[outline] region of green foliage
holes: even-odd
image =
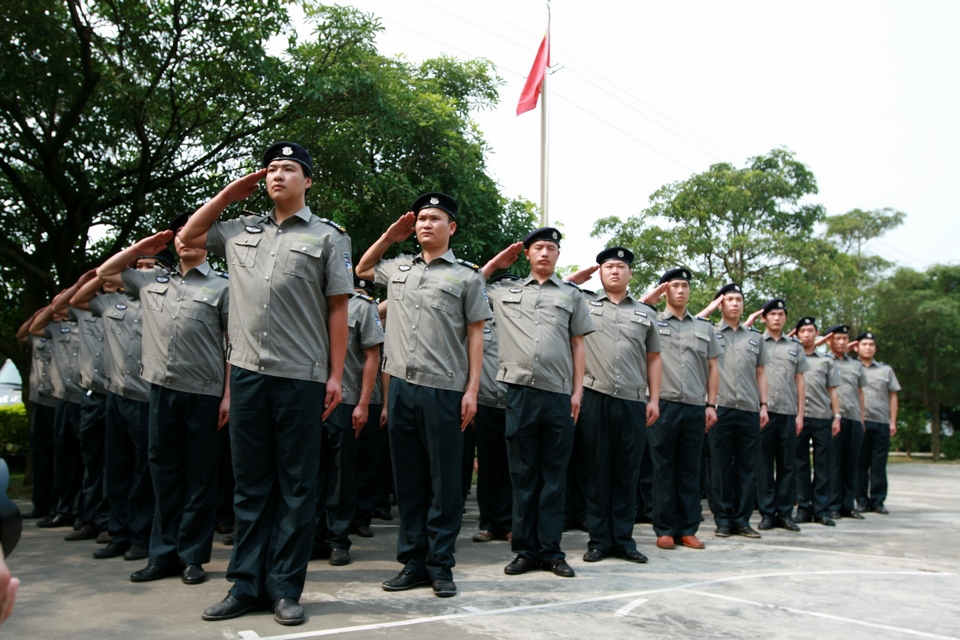
[[[926,410],[922,405],[908,401],[901,403],[898,411],[897,432],[891,439],[891,450],[909,453],[929,452],[931,444],[930,435],[925,429],[929,421]]]
[[[943,437],[941,444],[941,450],[945,459],[948,460],[960,460],[960,435],[955,431],[951,436]]]
[[[26,455],[29,448],[29,424],[24,404],[0,406],[0,457],[7,455]]]

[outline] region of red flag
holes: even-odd
[[[546,70],[550,65],[549,30],[543,38],[532,67],[521,93],[517,108],[518,115],[536,108],[541,89],[542,83]]]

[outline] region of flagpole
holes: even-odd
[[[549,64],[544,70],[541,86],[541,175],[540,185],[541,215],[541,227],[549,226],[549,137],[548,86]],[[550,27],[551,17],[550,0],[547,0],[548,20],[547,35],[549,52]]]

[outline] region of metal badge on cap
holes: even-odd
[[[624,252],[623,250],[619,250],[617,251],[617,255],[619,258],[623,258],[624,256]]]
[[[292,147],[288,146],[286,146],[282,148],[282,154],[286,156],[293,155],[293,151]]]
[[[436,197],[431,197],[429,201],[429,202],[431,205],[435,205],[439,204],[439,199]]]

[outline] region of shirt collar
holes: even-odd
[[[549,282],[553,283],[556,286],[560,287],[563,283],[556,275],[554,272],[548,279],[544,281],[544,285]],[[523,284],[526,285],[530,284],[532,282],[538,282],[534,275],[531,273],[523,280]]]
[[[720,324],[719,322],[718,328],[721,332],[727,329],[735,332],[743,330],[746,331],[742,324],[738,324],[737,328],[732,327],[731,325],[727,324],[725,320],[721,319]]]
[[[312,214],[309,206],[305,206],[290,217],[296,217],[308,223]],[[264,219],[270,219],[276,226],[277,224],[275,216],[275,209],[271,209],[264,217]]]
[[[668,320],[671,318],[676,318],[676,317],[669,309],[665,309],[662,316],[664,320]],[[689,318],[693,321],[693,317],[689,310],[690,309],[686,309],[684,315],[681,317],[677,318],[681,322]]]
[[[779,339],[775,338],[770,334],[769,330],[765,330],[763,334],[764,340],[773,340],[777,342],[787,340],[786,334],[781,333]]]
[[[601,289],[597,295],[597,299],[600,300],[605,299],[609,301],[614,304],[622,304],[628,301],[636,301],[628,292],[622,300],[618,303],[614,303],[609,297],[607,293],[604,289]]]
[[[447,262],[452,264],[456,262],[456,259],[452,249],[448,248],[446,252],[445,252],[434,260],[443,260]],[[414,261],[426,262],[423,256],[422,251],[415,256]]]

